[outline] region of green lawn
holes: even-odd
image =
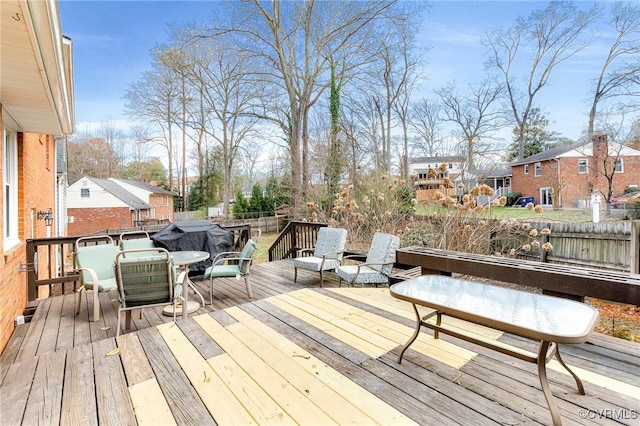
[[[256,252],[254,256],[254,264],[268,262],[269,258],[268,251],[270,247],[279,235],[276,233],[262,233],[259,239],[257,244],[257,248]]]

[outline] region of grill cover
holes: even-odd
[[[210,253],[210,257],[205,261],[190,265],[189,270],[189,275],[202,275],[204,272],[212,263],[213,258],[220,253],[234,250],[234,237],[233,232],[208,221],[183,221],[169,224],[151,236],[156,245],[171,251],[183,251],[190,250],[205,251]]]

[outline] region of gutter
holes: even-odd
[[[73,132],[73,115],[71,93],[71,56],[65,61],[65,49],[70,55],[71,49],[71,39],[62,36],[59,15],[56,0],[33,1],[21,0],[21,4],[34,48],[36,60],[38,64],[49,102],[55,111],[60,133],[69,134]],[[63,39],[66,48],[63,50]]]

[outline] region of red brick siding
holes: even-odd
[[[557,160],[550,160],[542,162],[542,176],[534,177],[534,164],[529,164],[529,175],[524,175],[524,165],[512,166],[512,191],[521,193],[525,196],[534,196],[535,203],[539,203],[539,188],[544,187],[552,187],[558,178],[559,169],[562,183],[561,196],[561,207],[576,207],[579,199],[588,200],[590,195],[589,183],[593,183],[593,189],[606,194],[608,190],[608,183],[606,178],[599,172],[594,179],[592,165],[594,161],[593,157],[588,157],[589,164],[588,173],[578,174],[578,162],[582,157],[573,157],[569,158],[561,158]],[[628,185],[640,185],[640,156],[623,157],[623,172],[614,174],[613,180],[614,196],[622,193]]]
[[[3,255],[0,259],[0,324],[0,351],[4,349],[14,330],[14,319],[16,315],[21,315],[28,304],[27,288],[27,276],[25,272],[20,272],[20,265],[26,263],[26,247],[25,240],[34,237],[47,237],[47,231],[44,221],[36,219],[36,211],[54,207],[55,196],[54,141],[53,136],[29,133],[18,133],[18,236],[22,243],[6,251],[4,245],[4,227],[0,232],[0,251]],[[4,199],[0,196],[0,211],[2,211]],[[0,176],[2,172],[2,161],[0,161]],[[40,265],[45,269],[49,265]]]
[[[606,178],[603,174],[599,173],[594,178],[591,174],[593,169],[589,167],[590,174],[578,174],[578,158],[561,158],[562,176],[564,186],[562,198],[564,207],[575,207],[578,199],[588,199],[590,195],[588,183],[592,181],[594,190],[598,190],[605,194],[608,192],[608,183]],[[614,196],[622,194],[625,188],[631,185],[640,185],[640,156],[622,158],[623,164],[623,173],[614,173],[613,178],[613,182]],[[590,166],[593,162],[593,158],[589,158]]]
[[[168,195],[156,194],[150,194],[149,204],[153,206],[155,210],[155,219],[168,219],[173,223],[173,197]]]
[[[68,227],[67,231],[69,236],[74,236],[87,235],[105,230],[109,228],[124,228],[133,226],[134,214],[128,207],[108,207],[103,208],[69,208],[66,216],[74,218],[72,223],[68,223]]]
[[[511,183],[513,192],[520,192],[523,197],[533,197],[536,204],[540,203],[540,188],[545,187],[552,187],[557,181],[557,161],[543,161],[541,164],[541,172],[540,176],[535,176],[535,163],[529,164],[529,174],[524,174],[524,165],[512,166],[512,178]]]

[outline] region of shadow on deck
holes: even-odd
[[[0,410],[3,424],[100,424],[243,424],[247,423],[358,424],[550,424],[550,416],[538,380],[535,366],[448,336],[435,340],[424,330],[399,365],[396,361],[400,348],[413,332],[415,318],[410,304],[392,298],[387,289],[337,288],[337,280],[330,274],[321,290],[317,274],[299,270],[298,283],[292,283],[293,269],[287,260],[253,266],[253,300],[247,299],[243,280],[222,279],[214,291],[214,306],[207,305],[175,324],[158,309],[147,309],[141,321],[134,312],[132,330],[114,339],[118,307],[108,294],[101,295],[101,321],[89,322],[89,305],[83,300],[82,315],[74,315],[74,296],[60,296],[40,301],[32,322],[18,327],[1,358]],[[584,381],[587,395],[578,395],[573,378],[550,365],[549,380],[565,424],[640,424],[640,345],[594,333],[587,344],[561,346],[564,359]],[[460,321],[452,326],[529,351],[537,350],[532,342]],[[208,282],[195,279],[199,291],[208,299]]]

